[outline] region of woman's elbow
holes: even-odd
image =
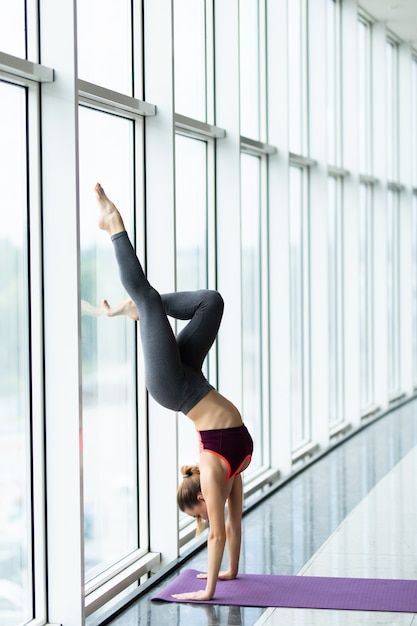
[[[208,537],[208,541],[214,544],[224,544],[226,540],[226,534],[225,530],[217,531],[212,530],[210,529]]]

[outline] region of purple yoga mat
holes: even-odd
[[[233,581],[218,581],[214,598],[205,604],[248,606],[253,607],[282,607],[397,612],[417,613],[417,580],[324,577],[241,574]],[[175,593],[197,591],[204,588],[205,581],[197,578],[198,570],[186,569],[164,588],[154,595],[151,599],[172,602],[184,602],[171,597]]]

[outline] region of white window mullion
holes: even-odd
[[[171,0],[143,0],[143,9],[146,26],[144,30],[145,60],[144,74],[146,99],[158,103],[158,116],[150,119],[146,129],[146,225],[147,247],[146,269],[151,283],[156,285],[160,292],[175,291],[175,192],[175,151],[173,95],[174,91],[173,54],[174,45],[172,33],[173,8]],[[172,496],[176,492],[179,476],[178,431],[175,416],[167,414],[167,410],[151,400],[148,407],[149,420],[148,433],[150,486],[158,484],[158,489],[149,489],[149,513],[150,547],[157,546],[165,564],[179,556],[179,532],[178,511],[175,500]],[[162,468],[160,459],[165,460]],[[165,523],[168,518],[171,524]],[[157,454],[151,454],[157,449]],[[159,436],[164,432],[164,437]]]
[[[40,158],[39,95],[39,90],[37,86],[28,88],[28,149],[30,209],[29,214],[31,286],[31,308],[32,394],[32,437],[33,473],[32,477],[33,489],[33,572],[35,584],[35,617],[47,616],[47,603],[46,589],[43,583],[47,578],[45,541],[46,537],[45,502],[45,456],[44,433],[44,403],[43,390],[44,386],[43,367],[43,324],[42,315],[43,311],[41,213]]]
[[[84,622],[83,573],[83,535],[84,531],[82,487],[82,450],[80,444],[82,425],[80,388],[81,384],[78,233],[79,228],[77,148],[78,127],[77,118],[75,13],[73,0],[67,0],[57,3],[53,0],[40,0],[41,62],[54,67],[56,78],[54,82],[44,84],[42,89],[43,239],[44,300],[45,350],[45,395],[47,479],[46,483],[48,559],[48,615],[50,622],[80,624]]]
[[[235,365],[241,361],[242,355],[240,312],[241,293],[240,284],[241,269],[240,248],[240,137],[239,114],[239,37],[238,0],[229,2],[216,2],[215,21],[215,32],[216,124],[227,129],[227,135],[224,140],[217,143],[216,162],[217,250],[218,259],[217,282],[219,291],[223,294],[227,294],[228,301],[219,336],[219,385],[221,393],[232,398],[239,404],[242,397],[242,387],[240,378],[234,374]],[[222,336],[227,337],[227,343],[222,340]]]
[[[269,425],[271,464],[285,473],[291,471],[290,370],[288,365],[290,358],[290,339],[291,317],[288,295],[283,305],[283,294],[289,293],[290,260],[289,237],[289,198],[288,147],[289,107],[287,90],[289,66],[288,62],[274,63],[271,59],[286,59],[289,45],[288,39],[287,14],[289,3],[268,0],[266,4],[267,16],[266,24],[268,53],[267,74],[267,118],[268,142],[279,147],[279,152],[268,157],[268,264],[270,283],[268,292],[270,325],[269,331],[270,359],[269,364],[271,380],[270,395],[271,418]],[[277,413],[281,414],[281,420],[273,419]]]

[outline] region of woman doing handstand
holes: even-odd
[[[99,227],[107,232],[112,240],[122,283],[131,299],[113,308],[104,300],[104,310],[108,316],[124,314],[136,320],[140,318],[140,332],[144,358],[147,389],[154,399],[163,406],[175,411],[182,411],[194,424],[200,440],[200,458],[198,467],[183,468],[183,480],[177,494],[178,505],[187,514],[209,522],[207,573],[198,576],[207,580],[205,588],[197,592],[177,594],[176,599],[209,601],[214,596],[217,579],[233,579],[237,576],[241,542],[242,486],[241,472],[249,465],[252,456],[253,442],[237,408],[211,386],[202,373],[202,364],[217,335],[223,312],[223,300],[218,292],[210,290],[171,293],[161,295],[149,284],[129,239],[121,216],[115,205],[108,198],[98,182],[95,189],[99,207]],[[167,316],[189,321],[176,338]],[[227,539],[230,565],[227,571],[219,572]],[[228,516],[225,524],[225,506],[228,501]]]

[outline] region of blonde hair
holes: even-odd
[[[178,488],[177,493],[177,504],[181,511],[183,511],[187,508],[192,510],[198,503],[198,496],[201,495],[200,474],[199,465],[185,465],[181,467],[181,472],[183,479]],[[201,533],[205,526],[205,525],[201,517],[196,516],[197,534]]]

